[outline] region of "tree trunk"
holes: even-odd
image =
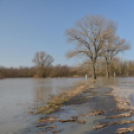
[[[95,64],[93,62],[93,78],[96,79],[96,73]]]
[[[106,72],[108,79],[110,77],[109,70],[109,63],[106,63]]]

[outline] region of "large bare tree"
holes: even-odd
[[[41,52],[36,52],[34,58],[33,57],[33,62],[36,64],[37,68],[37,73],[38,77],[46,77],[48,74],[50,70],[50,68],[49,68],[53,61],[54,61],[53,57],[48,54],[47,54],[43,51],[39,51]]]
[[[106,71],[107,77],[110,77],[109,70],[109,66],[111,62],[116,55],[121,52],[125,52],[124,51],[129,49],[130,48],[130,44],[126,42],[126,40],[124,39],[120,39],[119,36],[116,36],[114,35],[112,36],[108,39],[105,40],[103,48],[102,55],[104,57],[106,64]]]
[[[113,21],[109,20],[106,20],[104,17],[100,16],[90,16],[88,15],[79,20],[77,20],[74,27],[70,29],[67,29],[66,32],[67,39],[69,42],[73,42],[76,46],[74,50],[71,50],[67,52],[66,56],[69,58],[75,57],[76,56],[83,57],[87,57],[91,60],[93,71],[93,78],[96,79],[96,72],[95,68],[97,60],[100,55],[105,39],[107,39],[114,33],[116,29],[116,25]]]

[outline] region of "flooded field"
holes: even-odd
[[[45,79],[21,78],[15,78],[13,79],[4,79],[0,80],[0,134],[19,134],[18,130],[24,129],[28,126],[30,126],[33,122],[37,121],[39,117],[38,115],[33,115],[27,113],[32,109],[37,109],[48,101],[51,96],[56,95],[68,89],[73,87],[76,83],[83,80],[83,78],[49,78]]]
[[[27,114],[32,109],[37,109],[41,106],[44,106],[47,101],[54,95],[58,95],[60,93],[73,87],[77,83],[84,80],[84,78],[66,78],[44,79],[31,79],[33,78],[25,79],[4,79],[0,81],[0,93],[1,91],[0,98],[0,130],[1,134],[41,134],[45,133],[50,134],[53,132],[45,130],[49,127],[53,127],[52,130],[58,129],[60,133],[65,134],[71,133],[75,134],[87,134],[91,133],[98,134],[98,133],[103,134],[108,132],[106,131],[110,131],[109,134],[115,133],[116,129],[120,127],[120,125],[111,126],[98,130],[94,130],[93,128],[96,124],[96,122],[108,122],[113,121],[104,117],[110,116],[114,113],[110,113],[110,109],[116,108],[116,103],[112,95],[105,95],[114,89],[114,93],[119,97],[124,98],[130,102],[133,109],[134,100],[134,77],[124,77],[122,78],[110,78],[109,80],[105,78],[99,78],[94,84],[95,88],[84,91],[83,93],[73,98],[68,102],[58,111],[50,115],[57,117],[59,121],[58,121],[52,123],[42,124],[39,125],[45,125],[41,127],[37,127],[38,125],[37,120],[42,117],[43,119],[45,115],[39,115]],[[102,109],[106,115],[94,116],[80,116],[82,115],[96,109]],[[84,124],[76,122],[68,122],[64,123],[60,122],[60,120],[70,119],[73,116],[77,116],[79,120],[84,121]],[[125,119],[133,120],[134,116]],[[114,121],[119,120],[115,119]]]

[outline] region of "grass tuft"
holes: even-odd
[[[89,81],[87,82],[82,82],[78,84],[73,88],[62,93],[57,96],[51,98],[51,99],[48,103],[47,102],[45,107],[38,108],[40,109],[34,114],[50,114],[56,111],[61,107],[63,106],[63,103],[68,101],[73,97],[80,94],[85,90],[90,88],[92,87],[89,87],[90,82]]]

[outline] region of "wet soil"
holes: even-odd
[[[94,91],[90,91],[93,90],[93,87],[92,89],[88,89],[85,91],[83,91],[83,93],[79,95],[77,95],[73,97],[68,101],[63,103],[65,105],[79,104],[85,103],[89,101],[89,98],[93,97],[93,95],[94,97],[96,93]]]

